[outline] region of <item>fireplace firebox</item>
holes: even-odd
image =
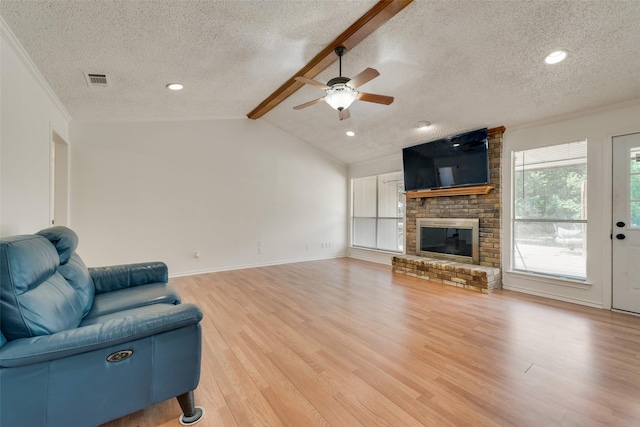
[[[479,264],[479,219],[453,218],[420,218],[416,220],[416,229],[417,233],[416,244],[416,255],[430,257],[446,258],[462,262]]]

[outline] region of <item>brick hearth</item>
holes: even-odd
[[[501,278],[500,269],[496,268],[463,263],[417,256],[405,255],[393,256],[392,263],[392,268],[394,272],[462,288],[484,293],[488,293],[494,290],[501,288]]]

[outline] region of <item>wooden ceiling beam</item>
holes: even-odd
[[[312,79],[336,61],[338,57],[334,51],[337,46],[344,46],[349,51],[395,15],[414,0],[381,0],[375,6],[359,19],[317,55],[306,65],[249,113],[247,117],[254,120],[261,117],[287,98],[305,84],[293,80],[297,76],[304,76]]]

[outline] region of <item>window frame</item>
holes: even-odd
[[[351,212],[350,219],[350,240],[349,245],[351,248],[398,254],[403,254],[405,249],[406,205],[404,197],[399,195],[404,194],[404,180],[402,170],[384,173],[351,178],[351,190],[350,194],[351,198],[350,208]],[[394,174],[398,175],[397,181],[398,183],[398,202],[402,202],[400,216],[393,217],[387,216],[380,216],[380,179],[385,176]],[[376,186],[375,195],[375,216],[355,216],[356,208],[355,180],[371,178],[375,177]],[[396,227],[396,233],[402,233],[401,240],[401,247],[397,250],[385,248],[380,248],[379,234],[380,230],[379,224],[380,220],[395,220],[402,225]],[[375,232],[375,247],[355,244],[355,240],[356,227],[355,225],[356,219],[367,219],[374,220],[375,224],[374,228]]]
[[[518,218],[516,205],[519,199],[517,194],[516,181],[519,173],[516,154],[531,151],[579,143],[584,143],[584,162],[571,164],[573,157],[554,161],[567,162],[566,167],[578,164],[584,164],[585,170],[585,183],[588,189],[589,175],[589,146],[587,138],[577,141],[563,142],[542,146],[521,149],[511,151],[510,179],[511,189],[509,221],[510,225],[509,240],[509,273],[531,277],[534,281],[536,277],[550,279],[559,283],[565,282],[580,285],[589,285],[588,262],[588,231],[589,217],[587,213],[589,209],[588,197],[586,197],[587,189],[583,190],[585,195],[585,199],[582,209],[585,217],[581,219],[551,218],[547,217],[541,218]],[[577,276],[569,273],[565,274],[548,271],[541,271],[536,267],[531,269],[516,267],[516,260],[520,251],[516,242],[516,224],[526,224],[528,223],[551,224],[555,227],[559,224],[581,224],[583,229],[582,233],[584,241],[583,245],[584,253],[584,276]],[[540,169],[551,169],[555,166],[549,167]],[[547,162],[552,165],[553,161]]]

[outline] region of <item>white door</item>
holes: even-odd
[[[636,313],[640,313],[640,169],[640,133],[613,137],[613,222],[612,226],[613,240],[613,308]]]

